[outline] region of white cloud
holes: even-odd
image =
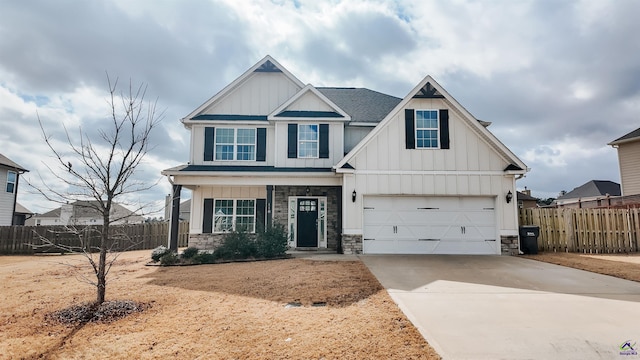
[[[640,30],[638,2],[576,0],[558,2],[520,1],[513,2],[380,0],[311,1],[277,0],[155,1],[98,0],[89,2],[55,3],[37,0],[4,4],[0,17],[0,53],[0,121],[3,125],[17,123],[21,126],[6,126],[0,137],[3,153],[33,171],[25,176],[33,177],[51,156],[41,140],[36,118],[36,109],[48,131],[60,142],[62,122],[74,131],[80,125],[92,131],[107,112],[105,70],[124,81],[143,82],[149,84],[149,99],[159,98],[159,110],[166,110],[166,117],[153,137],[159,145],[148,158],[143,170],[145,178],[156,179],[161,169],[188,161],[189,134],[178,121],[268,53],[273,56],[303,82],[321,86],[362,86],[401,97],[428,73],[433,76],[473,114],[494,124],[489,128],[533,169],[518,185],[553,195],[595,178],[615,180],[619,177],[614,151],[605,144],[640,126],[640,44],[635,37]],[[167,183],[143,196],[162,199],[168,190]],[[41,200],[21,194],[20,199],[36,208]]]

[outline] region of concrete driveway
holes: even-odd
[[[640,283],[516,257],[501,256],[391,255],[360,255],[361,259],[379,280],[402,310],[439,354],[446,359],[640,359],[639,355],[622,355],[623,350],[633,353],[627,346],[621,351],[620,346],[627,342],[640,354]]]

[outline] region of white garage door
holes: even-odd
[[[496,226],[494,198],[474,197],[401,197],[377,196],[364,198],[364,220],[363,253],[368,254],[500,254],[496,236]]]

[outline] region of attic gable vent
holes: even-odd
[[[270,60],[268,60],[264,63],[253,72],[282,72],[279,68],[274,65]]]
[[[444,98],[444,96],[435,88],[428,82],[427,82],[424,87],[423,87],[412,97],[415,98]]]

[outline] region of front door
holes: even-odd
[[[298,199],[297,208],[297,227],[296,231],[297,235],[297,247],[318,247],[318,233],[317,229],[318,209],[318,200],[316,199],[300,198],[302,199]]]

